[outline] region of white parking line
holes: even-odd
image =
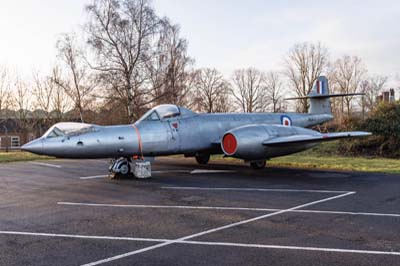
[[[311,210],[296,210],[293,212],[303,213],[307,213],[334,214],[344,215],[363,216],[368,216],[387,217],[400,217],[400,214],[382,213],[378,213],[360,212],[356,212],[336,211],[331,211]]]
[[[364,250],[345,249],[327,248],[310,247],[292,246],[271,245],[255,244],[229,243],[225,242],[215,242],[193,241],[181,241],[176,243],[188,244],[201,245],[219,246],[242,247],[256,248],[277,249],[296,250],[311,251],[328,252],[351,253],[362,254],[385,255],[393,255],[400,256],[400,252],[386,251]]]
[[[135,205],[117,204],[113,204],[91,203],[68,202],[59,202],[56,204],[60,205],[77,206],[100,207],[104,207],[127,208],[157,208],[164,209],[162,208],[169,209],[190,209],[213,210],[234,210],[255,211],[278,211],[279,209],[254,208],[228,207],[223,207],[201,206],[195,206],[167,205]]]
[[[245,191],[266,192],[284,192],[305,193],[324,193],[341,194],[350,192],[354,192],[352,191],[340,191],[324,190],[320,190],[298,189],[280,189],[258,188],[231,188],[203,187],[181,187],[163,186],[162,189],[179,190],[199,190],[220,191]]]
[[[190,174],[204,174],[221,173],[233,173],[237,171],[233,170],[216,170],[200,169],[195,169],[191,171]]]
[[[92,239],[113,240],[119,240],[134,241],[155,242],[162,242],[169,241],[171,240],[165,239],[141,238],[125,237],[100,236],[80,235],[64,234],[42,233],[29,232],[7,231],[0,231],[0,234],[7,235],[14,235],[35,236],[52,237],[71,238]]]
[[[94,176],[91,176],[79,177],[79,179],[84,180],[95,179],[100,178],[104,178],[109,176],[107,175],[98,175]]]
[[[230,207],[208,206],[195,206],[173,205],[142,205],[120,204],[115,204],[93,203],[69,202],[57,202],[58,205],[78,206],[99,207],[127,208],[138,208],[171,209],[175,209],[214,210],[227,210],[246,211],[269,212],[274,212],[283,210],[284,209],[266,208],[260,208],[238,207]],[[393,217],[397,217],[400,218],[400,214],[384,213],[378,213],[343,211],[335,211],[313,210],[294,210],[289,212],[298,213],[305,213],[328,214],[338,214],[342,215],[363,216]]]
[[[189,170],[161,170],[159,171],[152,171],[152,173],[156,174],[173,173],[189,173]],[[79,179],[84,180],[96,179],[100,178],[104,178],[108,176],[109,175],[97,175],[93,176],[89,176],[79,177]]]
[[[174,240],[169,241],[151,246],[141,249],[119,255],[104,259],[93,262],[83,265],[84,266],[91,266],[98,265],[109,262],[141,253],[151,250],[170,245],[175,243],[185,241],[197,237],[212,233],[226,229],[235,227],[240,225],[245,224],[281,214],[295,210],[303,208],[321,203],[340,198],[355,194],[355,192],[348,192],[343,194],[342,194],[319,200],[300,205],[287,209],[259,216],[249,219],[233,223],[223,226],[211,229],[184,237]]]
[[[85,239],[108,240],[128,241],[157,242],[164,242],[162,243],[174,241],[174,243],[179,244],[201,245],[216,246],[242,247],[251,248],[277,249],[296,250],[310,251],[327,252],[352,253],[359,254],[387,255],[394,255],[399,256],[400,252],[386,251],[364,250],[344,249],[311,247],[293,246],[272,245],[239,243],[221,242],[197,241],[183,240],[185,241],[176,241],[168,239],[139,238],[127,237],[98,236],[82,235],[61,234],[45,233],[25,232],[11,231],[0,231],[0,234],[7,235],[37,236],[48,237],[72,238]]]
[[[157,174],[172,173],[189,173],[189,170],[183,170],[177,169],[179,170],[156,170],[151,172]]]
[[[28,162],[31,164],[36,165],[49,167],[54,168],[62,168],[62,166],[53,164],[46,163],[36,162]]]

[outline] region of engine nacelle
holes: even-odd
[[[281,156],[308,149],[316,144],[293,144],[285,146],[275,147],[268,147],[262,144],[265,141],[273,138],[282,137],[286,137],[301,134],[307,135],[313,132],[312,130],[292,126],[270,125],[247,125],[233,129],[224,134],[221,144],[222,149],[225,155],[228,156],[246,160],[263,160],[278,156]]]

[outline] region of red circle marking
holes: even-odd
[[[222,141],[224,151],[227,155],[231,155],[235,153],[237,148],[237,141],[234,135],[230,133],[227,133],[223,138],[223,143]]]

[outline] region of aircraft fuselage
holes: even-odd
[[[62,136],[51,138],[42,138],[37,140],[38,148],[36,152],[61,158],[106,158],[129,157],[136,155],[154,156],[180,154],[191,155],[198,153],[206,153],[215,154],[222,153],[221,148],[218,142],[227,131],[241,126],[252,124],[269,124],[281,125],[283,117],[290,119],[291,126],[307,127],[323,123],[332,119],[330,114],[272,114],[260,113],[258,114],[197,114],[186,117],[175,117],[153,121],[143,120],[131,125],[107,126],[94,126],[94,131],[74,136]],[[293,152],[295,147],[291,148],[287,153]],[[296,151],[304,148],[297,147]],[[304,149],[309,147],[305,145]]]

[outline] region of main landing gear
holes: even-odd
[[[127,177],[131,174],[130,159],[124,158],[120,158],[112,161],[110,167],[109,165],[110,178],[115,179],[113,178],[122,177]]]
[[[209,162],[210,158],[210,154],[196,154],[195,157],[198,164],[205,165]]]
[[[254,161],[250,162],[251,169],[252,168],[257,170],[264,169],[266,165],[266,160],[262,160],[258,161]]]

